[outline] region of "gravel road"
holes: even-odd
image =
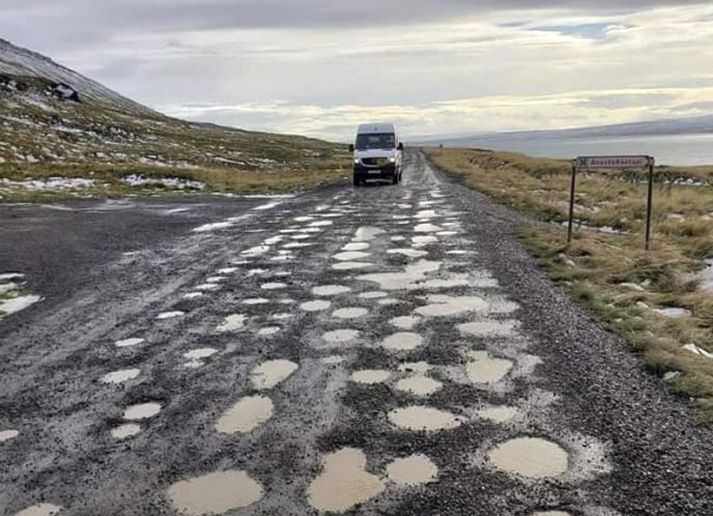
[[[28,287],[44,300],[0,321],[0,514],[47,515],[257,514],[280,515],[335,513],[406,515],[713,515],[713,431],[696,423],[690,405],[667,394],[658,379],[646,373],[618,339],[606,332],[540,271],[513,234],[522,217],[442,176],[417,152],[407,153],[403,185],[322,188],[290,198],[187,198],[170,200],[87,201],[53,206],[0,206],[0,271],[25,273]]]

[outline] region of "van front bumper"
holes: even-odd
[[[364,166],[355,164],[353,170],[354,177],[364,180],[371,179],[391,179],[397,175],[397,168],[395,164],[389,164],[378,168],[376,167],[364,167]]]

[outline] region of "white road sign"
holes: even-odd
[[[647,168],[652,162],[653,158],[646,156],[590,156],[588,157],[578,157],[576,160],[577,166],[581,168],[596,169],[623,168]]]

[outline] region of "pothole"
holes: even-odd
[[[377,299],[386,298],[388,295],[388,293],[380,291],[368,291],[370,292],[365,292],[361,293],[358,297],[362,299]]]
[[[411,248],[397,248],[395,249],[391,249],[386,252],[389,254],[396,254],[406,256],[412,258],[418,258],[423,257],[429,254],[427,251],[419,250]]]
[[[176,510],[188,515],[221,514],[234,510],[247,507],[261,500],[264,493],[262,485],[250,477],[245,471],[237,470],[226,470],[205,475],[188,480],[180,481],[173,484],[167,489],[167,496],[171,504]]]
[[[367,309],[359,307],[348,307],[346,308],[338,309],[333,312],[332,316],[339,319],[353,319],[362,317],[366,316],[369,312]]]
[[[410,351],[420,347],[423,343],[423,338],[418,334],[410,332],[399,332],[386,337],[382,342],[382,346],[386,349],[393,351]]]
[[[370,385],[386,382],[390,378],[391,372],[384,370],[360,370],[355,372],[351,375],[351,379],[353,382]]]
[[[281,331],[281,327],[277,326],[268,326],[266,327],[261,328],[257,331],[257,335],[261,337],[266,337],[274,335],[280,332]]]
[[[342,251],[362,251],[366,250],[370,248],[370,244],[365,242],[352,242],[354,243],[349,243],[342,247]]]
[[[126,408],[123,414],[123,419],[130,421],[148,419],[157,415],[161,410],[161,404],[153,402],[145,403],[133,405]]]
[[[287,284],[280,282],[268,282],[270,283],[265,283],[261,285],[261,289],[266,290],[279,290],[287,288]]]
[[[270,398],[258,395],[245,397],[237,402],[223,413],[217,422],[215,427],[218,432],[230,434],[241,433],[247,433],[253,430],[267,421],[271,418],[274,410],[273,404]]]
[[[426,455],[416,454],[405,458],[396,459],[391,463],[387,465],[387,475],[390,480],[400,486],[416,486],[426,484],[435,481],[438,475],[438,468]]]
[[[141,426],[137,424],[133,423],[127,423],[112,429],[111,432],[112,437],[116,439],[125,439],[136,435],[141,432]]]
[[[476,312],[484,310],[488,307],[488,303],[480,297],[466,296],[455,297],[440,295],[434,295],[426,297],[431,304],[417,308],[415,312],[421,315],[434,317],[441,316],[453,316],[463,314],[469,312]]]
[[[3,430],[5,431],[0,431],[0,442],[4,442],[16,438],[19,434],[20,433],[16,430]]]
[[[156,319],[161,320],[163,320],[181,317],[186,314],[185,313],[181,311],[170,311],[168,312],[164,312],[159,314],[156,318]]]
[[[124,370],[120,370],[108,373],[103,376],[100,380],[102,383],[109,384],[118,384],[134,379],[138,377],[140,373],[140,369],[128,369]]]
[[[471,357],[476,359],[466,364],[466,373],[470,381],[477,384],[491,384],[499,382],[509,373],[513,366],[513,362],[507,359],[495,358],[490,358],[487,353],[483,356],[475,355],[471,354]]]
[[[286,360],[272,360],[263,363],[253,369],[251,373],[251,380],[255,388],[259,390],[271,389],[284,381],[298,369],[298,365],[292,361]]]
[[[480,418],[488,420],[494,423],[501,424],[511,421],[518,413],[517,408],[508,406],[491,406],[493,407],[488,407],[478,410],[477,414]]]
[[[366,472],[366,457],[361,450],[350,448],[345,448],[326,456],[322,473],[312,481],[307,492],[310,505],[320,511],[344,512],[361,503],[365,502],[381,493],[385,487],[384,482],[377,476]]]
[[[327,332],[323,334],[323,340],[328,343],[344,343],[349,342],[354,340],[358,337],[360,333],[356,330],[346,329],[341,329]]]
[[[337,254],[333,256],[334,259],[340,261],[353,261],[362,259],[371,256],[371,253],[356,251],[347,251],[349,252],[344,252]]]
[[[436,431],[452,429],[459,427],[466,419],[445,411],[430,407],[420,406],[411,406],[409,407],[395,409],[389,412],[388,418],[391,423],[399,428],[414,431]]]
[[[385,233],[385,231],[377,227],[364,226],[357,229],[352,241],[359,242],[366,242],[370,241],[374,239],[378,236]]]
[[[512,320],[506,320],[502,321],[488,321],[467,323],[458,325],[457,328],[462,334],[481,337],[506,337],[513,336],[519,324],[518,321]]]
[[[245,324],[247,317],[242,314],[233,314],[226,317],[225,318],[222,324],[219,325],[216,329],[220,332],[229,332],[238,330],[243,328]]]
[[[308,312],[314,312],[321,311],[329,309],[331,305],[331,301],[321,300],[315,300],[302,303],[300,306],[301,309]]]
[[[558,445],[545,439],[529,437],[521,437],[504,442],[489,452],[488,458],[496,467],[507,472],[537,479],[559,476],[568,470],[568,453]]]
[[[423,375],[418,375],[406,378],[405,378],[398,381],[395,386],[397,390],[418,396],[423,397],[429,396],[440,390],[444,386],[441,382]]]
[[[312,293],[316,296],[332,296],[341,294],[346,293],[351,291],[350,287],[339,285],[323,285],[323,286],[312,287]]]
[[[140,338],[129,338],[127,339],[119,340],[114,343],[116,347],[122,348],[125,347],[130,347],[138,345],[144,343],[146,339]]]
[[[416,326],[422,321],[422,317],[412,316],[403,316],[397,317],[388,321],[391,325],[404,330],[412,330]]]
[[[62,511],[62,507],[53,504],[45,503],[41,503],[26,508],[15,514],[15,516],[56,516]]]

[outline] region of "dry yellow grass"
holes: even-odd
[[[646,186],[613,173],[579,175],[575,216],[585,229],[578,230],[571,245],[567,245],[563,224],[568,214],[570,164],[566,161],[531,158],[517,154],[476,150],[428,149],[427,154],[439,168],[463,180],[466,184],[551,225],[534,224],[521,228],[521,237],[557,281],[566,282],[574,294],[599,315],[604,324],[626,340],[650,369],[663,376],[667,372],[681,373],[666,382],[673,391],[698,399],[702,419],[713,423],[713,361],[683,349],[683,345],[694,344],[713,353],[713,293],[698,290],[694,274],[705,266],[705,259],[713,258],[713,188],[658,185],[655,190],[653,247],[649,253],[643,250],[643,230],[646,207]],[[677,169],[677,175],[710,179],[713,167],[697,167],[692,169]],[[655,310],[666,307],[682,308],[691,311],[691,317],[668,318]],[[659,169],[656,174],[663,181],[670,169]]]

